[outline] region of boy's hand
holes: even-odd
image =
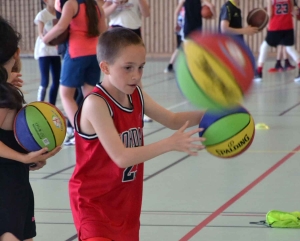
[[[195,134],[197,134],[204,129],[200,128],[185,132],[188,126],[189,122],[187,121],[181,128],[170,137],[173,147],[172,149],[176,151],[185,152],[190,155],[193,156],[197,156],[199,150],[205,149],[205,146],[198,142],[206,141],[205,140],[205,138],[195,137],[191,137]]]
[[[252,35],[256,33],[258,33],[258,28],[257,27],[253,27],[249,25],[248,26],[244,28],[244,34],[248,35]]]

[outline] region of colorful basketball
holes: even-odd
[[[206,19],[211,19],[213,16],[213,14],[209,7],[207,5],[203,5],[201,9],[201,16]]]
[[[238,105],[242,102],[244,96],[250,89],[252,85],[255,71],[255,59],[249,47],[242,40],[237,37],[230,36],[217,33],[202,33],[199,31],[195,31],[184,41],[178,53],[175,64],[175,73],[178,86],[182,93],[191,103],[200,108],[208,108],[212,110],[217,110],[228,109]]]
[[[59,109],[52,105],[48,103],[44,102],[33,102],[23,107],[17,114],[15,118],[14,125],[14,131],[15,137],[19,144],[26,150],[30,152],[39,150],[42,148],[47,147],[49,151],[53,150],[55,147],[59,146],[63,143],[66,133],[66,121],[64,116]]]
[[[241,154],[247,150],[250,146],[254,138],[255,132],[255,126],[254,121],[252,117],[248,111],[242,107],[237,108],[217,113],[215,112],[206,112],[203,117],[199,125],[200,128],[204,128],[204,130],[198,134],[200,137],[204,137],[207,139],[202,143],[206,146],[206,150],[211,154],[217,157],[224,158],[229,158],[237,156]]]
[[[268,14],[264,8],[255,8],[248,13],[247,20],[248,25],[255,27],[257,27],[259,31],[263,30],[265,28],[269,21],[269,18]]]

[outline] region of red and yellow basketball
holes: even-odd
[[[255,71],[255,59],[249,47],[239,38],[217,33],[202,33],[199,31],[194,31],[183,43],[176,58],[175,67],[175,72],[176,78],[179,88],[183,94],[191,103],[200,108],[208,108],[212,110],[219,110],[231,108],[236,106],[242,102],[245,94],[249,91],[252,85]]]
[[[23,107],[17,114],[15,118],[14,125],[14,131],[15,137],[19,144],[26,150],[30,152],[33,151],[37,151],[47,146],[49,152],[56,147],[62,145],[66,134],[66,121],[64,116],[58,108],[53,105],[46,102],[32,102]]]
[[[254,121],[250,113],[243,107],[239,107],[234,109],[218,112],[219,113],[206,111],[201,121],[200,122],[199,127],[205,129],[199,133],[199,137],[204,137],[207,139],[202,143],[206,146],[206,150],[211,154],[217,157],[224,158],[231,158],[239,155],[245,152],[250,146],[254,138],[255,132],[255,126]]]

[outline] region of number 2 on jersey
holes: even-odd
[[[135,179],[138,168],[138,165],[133,165],[135,166],[131,166],[125,169],[123,173],[123,177],[122,182],[129,182],[134,180]]]

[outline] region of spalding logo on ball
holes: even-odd
[[[206,150],[211,154],[218,157],[223,158],[229,158],[234,157],[241,154],[247,150],[250,146],[253,140],[255,133],[255,126],[253,118],[250,114],[246,109],[242,107],[237,108],[216,113],[217,112],[212,112],[206,111],[199,125],[200,128],[204,128],[204,130],[198,134],[200,137],[204,137],[207,139],[202,143],[206,146]]]
[[[230,36],[217,33],[202,33],[198,30],[189,35],[182,45],[177,56],[175,64],[175,74],[179,88],[183,94],[191,103],[200,108],[207,108],[214,110],[228,109],[236,106],[241,103],[245,95],[249,90],[253,82],[255,67],[255,59],[250,49],[242,40],[237,37]]]
[[[26,150],[30,152],[39,150],[42,148],[47,147],[49,152],[55,148],[63,143],[66,133],[66,121],[64,116],[58,108],[53,105],[46,102],[32,102],[21,109],[17,114],[15,118],[14,125],[14,131],[15,137],[19,144]]]

